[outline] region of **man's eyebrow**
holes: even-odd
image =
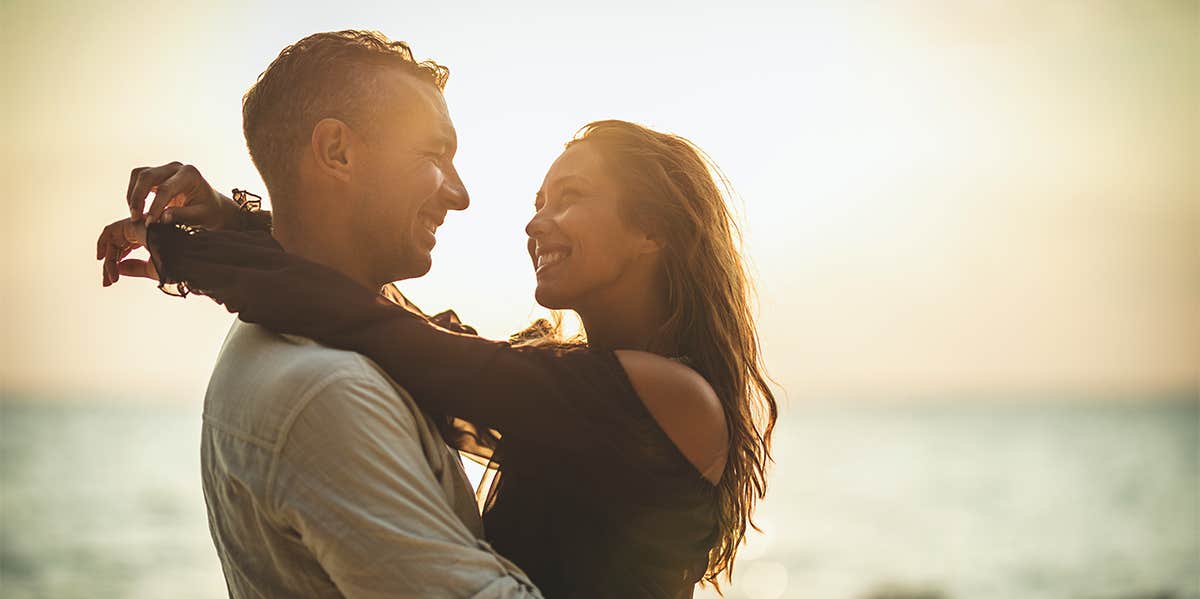
[[[445,133],[440,133],[440,132],[431,137],[431,143],[446,150],[456,147],[456,141],[454,137]]]
[[[456,131],[451,127],[441,124],[433,124],[418,134],[419,143],[425,144],[429,146],[439,146],[447,149],[456,147],[457,140]]]
[[[544,201],[545,195],[543,191],[540,188],[535,195],[535,206],[540,202]]]
[[[585,176],[572,174],[570,175],[566,175],[554,182],[556,187],[562,187],[577,184],[582,184],[586,186],[590,184],[590,182]]]

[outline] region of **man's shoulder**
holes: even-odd
[[[308,338],[279,334],[258,325],[245,323],[239,320],[234,323],[220,351],[210,384],[210,393],[215,390],[232,391],[231,386],[243,391],[267,389],[304,391],[337,378],[363,378],[386,383],[386,378],[374,363],[358,353],[326,347]]]
[[[273,444],[283,432],[283,428],[314,398],[349,384],[366,388],[394,400],[407,394],[370,360],[358,353],[326,347],[306,338],[278,334],[258,325],[235,321],[221,349],[206,393],[204,414],[206,422]]]

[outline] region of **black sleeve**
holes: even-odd
[[[453,332],[435,326],[398,307],[379,306],[369,326],[357,326],[331,333],[318,341],[367,355],[411,393],[415,401],[426,410],[470,421],[497,430],[504,436],[561,449],[569,449],[592,453],[627,435],[631,425],[649,416],[614,353],[582,347],[515,347],[511,344]]]
[[[242,222],[239,230],[248,231],[270,232],[272,227],[272,215],[271,211],[261,210],[255,210],[251,211],[241,210]]]

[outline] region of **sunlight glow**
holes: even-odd
[[[640,19],[564,11],[554,3],[534,3],[519,12],[486,4],[458,11],[428,6],[389,11],[372,4],[338,3],[337,7],[272,3],[169,8],[130,3],[102,6],[4,3],[5,114],[13,115],[5,157],[4,354],[0,374],[8,388],[47,394],[85,390],[98,396],[130,394],[122,379],[127,353],[152,347],[137,393],[190,401],[202,395],[209,367],[230,321],[227,313],[201,300],[171,301],[140,280],[102,289],[88,250],[101,226],[125,215],[122,198],[130,168],[179,160],[196,164],[217,187],[265,190],[246,155],[240,127],[240,96],[283,46],[313,31],[352,27],[377,28],[452,69],[446,96],[461,140],[457,164],[474,199],[468,212],[450,215],[440,234],[431,275],[400,285],[427,312],[451,307],[483,333],[501,339],[546,313],[531,300],[534,280],[523,245],[531,195],[564,143],[587,121],[615,116],[687,136],[710,154],[729,176],[745,204],[747,243],[762,294],[761,330],[769,365],[784,386],[799,394],[919,394],[1006,389],[1114,390],[1179,388],[1194,383],[1200,356],[1200,276],[1196,267],[1200,81],[1194,8],[1186,3],[1007,3],[861,5],[740,3],[696,11],[692,5],[628,6]],[[45,195],[50,181],[52,205],[25,199]]]

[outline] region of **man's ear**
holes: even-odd
[[[348,182],[353,172],[360,137],[343,121],[333,118],[324,118],[314,126],[310,139],[310,149],[318,172],[344,182]]]

